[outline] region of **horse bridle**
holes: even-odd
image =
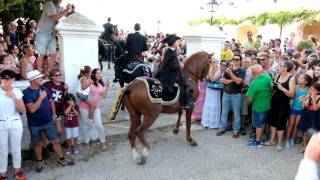
[[[197,82],[196,82],[187,75],[189,74],[193,75],[196,79],[202,79],[207,75],[201,74],[201,76],[199,77],[194,73],[187,69],[185,69],[185,72],[187,72],[186,76],[187,76],[188,81],[190,81],[192,85],[196,86],[197,88],[198,84]],[[209,66],[213,60],[212,61],[212,56],[210,56],[210,59],[209,57],[207,65]]]

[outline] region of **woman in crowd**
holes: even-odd
[[[219,128],[220,119],[221,111],[221,89],[218,89],[218,87],[212,87],[207,83],[206,86],[206,93],[204,99],[204,106],[203,104],[201,123],[203,127],[212,128]],[[208,82],[213,84],[215,83],[219,87],[222,70],[218,68],[218,64],[217,66],[218,61],[215,59],[211,62],[210,70],[207,77],[207,82]]]
[[[268,121],[271,127],[271,136],[269,141],[264,144],[270,146],[276,144],[276,135],[277,137],[277,143],[276,150],[281,152],[282,148],[282,142],[284,134],[284,130],[286,129],[287,120],[289,116],[290,102],[290,98],[294,96],[295,92],[295,79],[289,72],[293,69],[293,65],[290,61],[285,61],[280,63],[279,68],[279,73],[276,77],[274,83],[273,82],[274,88],[273,93],[271,101],[271,108],[268,117]]]
[[[303,74],[299,76],[298,80],[298,84],[296,87],[295,94],[292,100],[291,101],[290,114],[289,121],[286,133],[286,139],[285,146],[286,148],[290,148],[294,146],[294,140],[296,136],[297,132],[297,128],[301,119],[303,112],[303,107],[302,102],[304,97],[308,95],[308,90],[312,82],[312,78],[307,74]]]
[[[0,55],[5,55],[6,54],[5,50],[5,46],[4,46],[3,42],[0,42]]]
[[[23,55],[20,61],[20,74],[22,78],[26,80],[27,78],[27,73],[33,70],[34,70],[34,64],[36,60],[36,57],[34,55],[34,50],[32,46],[33,45],[23,45],[21,49],[22,49],[22,55]]]
[[[0,91],[0,137],[1,141],[0,146],[0,179],[6,179],[6,174],[8,163],[8,159],[9,141],[10,143],[11,154],[13,159],[14,177],[17,179],[25,179],[23,173],[21,169],[21,146],[23,127],[22,121],[19,113],[24,113],[26,110],[24,103],[22,99],[23,94],[20,90],[12,87],[14,81],[15,75],[14,71],[9,70],[5,70],[0,73],[1,82]]]
[[[104,128],[101,119],[100,105],[99,100],[106,97],[109,84],[109,81],[105,83],[103,82],[102,78],[102,74],[100,69],[97,68],[92,71],[91,78],[92,82],[90,86],[90,99],[95,102],[96,102],[96,106],[94,108],[93,118],[93,122],[96,126],[98,131],[99,139],[101,143],[101,151],[105,151],[107,147],[106,144]],[[79,105],[80,109],[80,114],[83,128],[84,138],[84,144],[85,142],[88,148],[90,138],[89,136],[90,128],[92,127],[88,122],[88,118],[89,110],[90,108],[88,104],[82,100],[81,100]]]
[[[68,86],[63,81],[62,83],[61,77],[62,75],[60,70],[58,69],[52,69],[49,74],[49,78],[51,79],[42,85],[48,89],[53,100],[55,105],[56,116],[56,127],[57,133],[60,137],[62,133],[62,126],[63,108],[63,100],[64,96],[68,93]]]
[[[11,22],[8,27],[8,31],[6,37],[6,41],[7,45],[14,45],[18,46],[19,45],[19,41],[18,36],[16,31],[17,25],[13,22]]]
[[[19,66],[19,58],[18,58],[20,51],[18,47],[14,45],[9,45],[8,48],[8,52],[12,59],[12,64],[15,64],[18,68]]]

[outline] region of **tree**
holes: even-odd
[[[212,21],[214,25],[224,25],[226,24],[237,25],[247,20],[251,21],[251,23],[255,25],[262,26],[268,24],[275,24],[279,25],[280,29],[280,38],[282,33],[282,28],[285,24],[289,24],[294,22],[298,22],[311,23],[312,21],[319,20],[320,18],[320,10],[313,10],[299,9],[301,10],[289,11],[282,11],[274,13],[264,12],[258,15],[254,16],[247,16],[237,19],[230,19],[222,16],[222,17],[217,18]],[[191,22],[188,24],[192,25],[196,25],[205,22],[209,22],[208,18],[204,19],[200,19],[199,21],[195,22]]]
[[[6,32],[9,24],[11,22],[17,18],[22,17],[27,18],[34,19],[38,20],[40,18],[41,14],[41,4],[45,2],[47,0],[0,0],[0,21],[2,24],[4,32]]]

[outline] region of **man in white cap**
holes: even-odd
[[[44,163],[42,157],[42,153],[41,132],[44,132],[48,139],[51,143],[56,154],[58,158],[58,163],[64,166],[71,165],[75,162],[66,159],[63,154],[58,138],[54,121],[56,118],[55,108],[54,103],[47,88],[46,88],[41,85],[43,76],[38,70],[34,70],[27,73],[27,77],[30,83],[29,87],[23,91],[23,99],[26,106],[27,111],[28,125],[30,132],[31,136],[31,140],[34,146],[34,149],[37,161],[36,171],[41,172],[44,168]]]

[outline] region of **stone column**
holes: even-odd
[[[86,65],[90,66],[92,68],[98,68],[98,38],[101,33],[102,29],[98,27],[96,23],[84,16],[77,12],[63,19],[57,24],[56,29],[58,32],[59,41],[60,63],[60,68],[62,72],[64,80],[69,86],[69,92],[74,93],[78,85],[78,81],[77,76],[81,68]]]
[[[215,57],[220,60],[220,51],[226,38],[226,35],[216,27],[205,24],[201,24],[201,25],[188,28],[188,29],[184,34],[184,38],[186,42],[187,50],[187,56],[189,56],[194,53],[200,51],[206,51],[210,53],[214,52],[214,57]]]

